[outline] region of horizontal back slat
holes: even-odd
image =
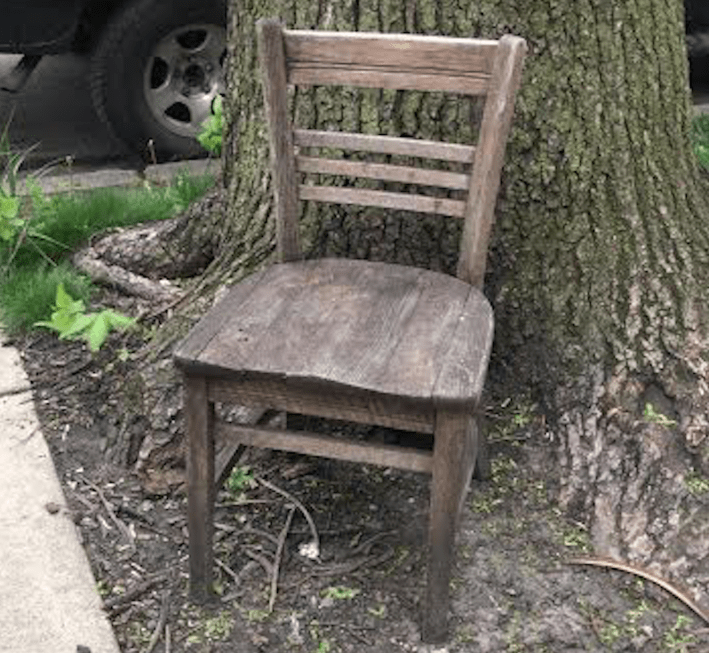
[[[324,131],[295,129],[293,132],[295,145],[303,147],[328,147],[340,149],[416,157],[462,163],[472,163],[474,159],[475,148],[471,146],[418,139]]]
[[[394,90],[414,90],[447,92],[469,95],[484,95],[488,86],[489,76],[484,74],[472,75],[445,75],[433,72],[415,72],[383,65],[371,68],[356,68],[352,66],[342,66],[302,63],[295,63],[288,67],[288,82],[297,85],[315,86],[320,85],[341,85]]]
[[[465,202],[442,198],[438,198],[408,193],[402,193],[354,188],[349,188],[330,186],[299,185],[299,199],[344,204],[349,204],[436,214],[463,218],[465,210]]]
[[[382,70],[392,74],[403,73],[414,77],[418,75],[435,75],[464,78],[472,75],[480,80],[489,78],[497,48],[497,42],[490,40],[471,40],[403,34],[396,35],[359,32],[301,32],[284,30],[285,54],[288,68],[345,68],[357,62],[353,69]]]
[[[296,168],[299,172],[337,175],[361,178],[365,178],[414,184],[461,190],[467,189],[469,181],[469,175],[444,171],[368,162],[296,156]]]

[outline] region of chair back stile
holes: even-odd
[[[264,75],[264,96],[269,132],[276,211],[278,256],[282,262],[301,259],[298,229],[299,200],[352,204],[443,215],[464,220],[457,276],[477,287],[481,287],[505,147],[513,112],[515,91],[520,81],[526,42],[517,36],[503,36],[499,41],[366,33],[292,31],[283,29],[278,20],[259,21],[259,49]],[[403,90],[438,91],[486,97],[477,146],[409,138],[299,129],[293,129],[288,110],[288,85],[336,85]],[[409,157],[465,165],[464,173],[389,163],[347,160],[296,154],[296,148],[326,148]],[[434,187],[458,194],[454,197],[364,188],[302,184],[298,178],[303,174],[324,174]]]

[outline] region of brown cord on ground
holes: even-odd
[[[706,623],[709,624],[709,612],[703,609],[684,592],[660,577],[642,568],[622,562],[604,558],[584,557],[576,557],[567,561],[567,564],[584,565],[608,568],[626,572],[645,579],[657,585],[669,593],[683,603]]]

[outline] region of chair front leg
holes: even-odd
[[[214,444],[214,404],[208,400],[206,379],[201,376],[185,375],[185,410],[188,444],[187,469],[188,495],[189,564],[190,570],[190,599],[197,603],[206,603],[211,596],[213,584],[213,519],[215,495],[214,474],[215,449]]]
[[[476,421],[467,413],[438,410],[434,431],[434,444],[429,525],[429,546],[427,592],[425,602],[422,629],[422,638],[425,643],[438,644],[445,642],[448,636],[449,587],[454,550],[455,534],[462,505],[475,463],[477,443]]]

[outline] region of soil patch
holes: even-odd
[[[493,472],[490,482],[473,481],[461,523],[452,592],[451,639],[446,647],[424,647],[419,643],[420,599],[424,590],[428,478],[419,474],[271,452],[248,451],[219,495],[216,518],[217,588],[219,599],[206,608],[193,605],[187,599],[188,566],[185,494],[179,485],[171,493],[150,494],[131,471],[108,463],[104,454],[107,433],[123,407],[115,389],[131,363],[124,353],[140,346],[133,336],[115,336],[93,357],[82,343],[63,341],[43,332],[16,341],[33,386],[36,407],[66,495],[68,509],[78,526],[103,600],[123,652],[253,653],[257,651],[302,653],[427,651],[514,652],[709,651],[709,626],[664,591],[630,573],[568,564],[573,557],[591,554],[585,526],[559,513],[553,501],[555,472],[543,423],[530,407],[492,386],[487,408]],[[320,558],[314,561],[306,553],[314,537],[294,498],[311,514],[320,538]],[[313,422],[308,429],[350,428],[336,423]],[[392,434],[369,431],[363,437],[388,437]]]

